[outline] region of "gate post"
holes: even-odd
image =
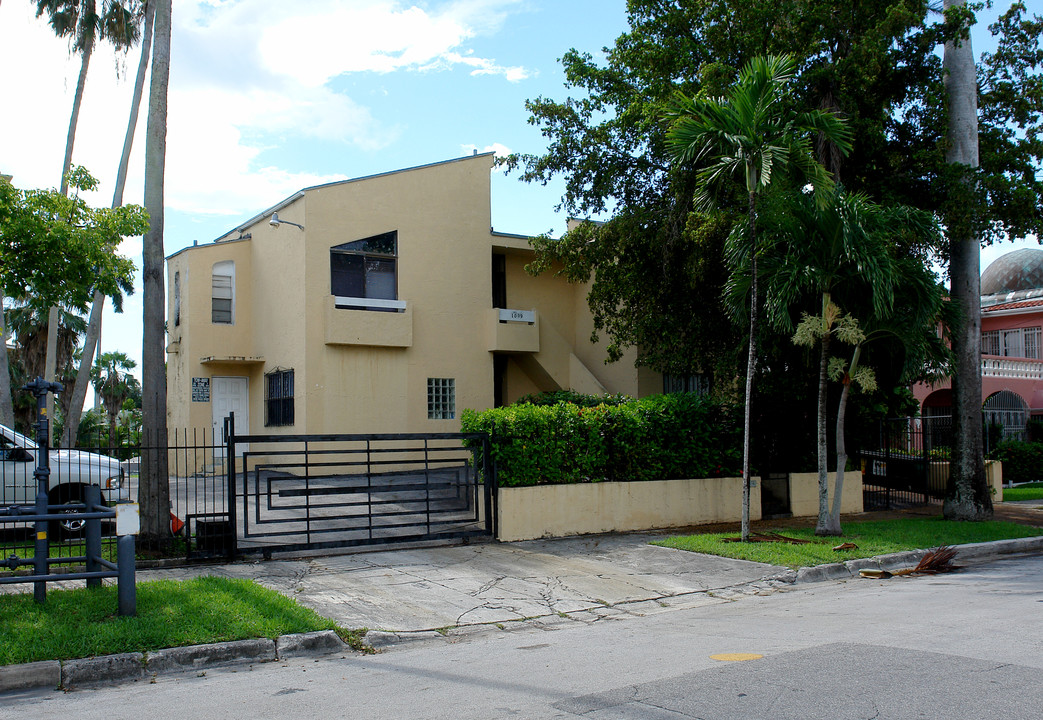
[[[62,385],[45,381],[41,376],[21,389],[32,392],[37,399],[37,422],[35,426],[37,433],[38,456],[34,476],[37,482],[37,490],[34,513],[39,517],[48,514],[49,492],[49,455],[47,401],[48,392],[58,393],[62,389]],[[33,566],[35,575],[42,576],[49,574],[49,555],[48,520],[37,520],[35,524],[35,536]],[[35,581],[34,586],[34,600],[40,604],[46,601],[46,581]]]
[[[101,518],[93,518],[86,520],[85,528],[85,554],[86,558],[85,565],[87,573],[96,572],[101,569],[98,560],[101,554]],[[97,512],[101,507],[101,491],[99,486],[89,484],[85,491],[85,503],[87,512]],[[86,587],[101,587],[102,582],[100,577],[87,578]]]
[[[226,545],[229,559],[234,559],[237,554],[238,526],[237,521],[235,484],[236,472],[236,445],[234,411],[224,420],[224,426],[226,441],[226,461],[227,503],[229,522],[230,527]]]

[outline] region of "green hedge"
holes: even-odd
[[[492,437],[492,455],[497,464],[499,485],[521,486],[614,480],[620,481],[733,476],[738,475],[741,464],[741,410],[690,394],[653,395],[619,404],[584,407],[563,401],[553,405],[518,404],[484,411],[464,410],[461,419],[463,432],[488,432]]]
[[[1005,483],[1015,483],[1036,481],[1043,479],[1043,442],[1004,441],[997,445],[995,450],[991,453],[991,457],[1002,462],[1003,479]]]

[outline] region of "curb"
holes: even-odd
[[[859,570],[867,569],[893,570],[916,565],[928,550],[924,549],[896,553],[798,569],[794,582],[799,583],[812,583],[846,579],[859,576]],[[957,560],[981,562],[1009,555],[1043,552],[1043,536],[958,545],[953,547],[958,551]]]
[[[275,640],[263,638],[163,649],[148,653],[130,653],[60,661],[45,661],[0,667],[0,693],[43,688],[70,689],[102,683],[113,684],[137,681],[162,675],[181,673],[235,665],[271,662],[306,656],[314,657],[351,651],[333,630],[326,630],[281,636]]]

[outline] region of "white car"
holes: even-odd
[[[49,497],[51,504],[80,503],[84,500],[85,486],[100,485],[103,501],[108,505],[129,500],[129,485],[118,460],[104,455],[76,450],[52,449],[50,453]],[[39,446],[27,437],[0,424],[0,507],[15,504],[33,504],[37,493],[37,483],[33,475],[38,463]],[[59,524],[64,533],[75,533],[82,529],[83,521],[70,521]]]

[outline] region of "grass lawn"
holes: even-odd
[[[1036,482],[1009,488],[1003,488],[1003,497],[1004,501],[1034,500],[1043,500],[1043,482]]]
[[[815,536],[813,527],[786,527],[782,525],[771,530],[787,537],[810,540],[811,544],[795,544],[783,542],[725,542],[723,538],[738,537],[738,532],[676,536],[657,541],[652,544],[690,551],[798,568],[873,556],[901,551],[1041,535],[1043,530],[1015,523],[995,521],[976,523],[949,521],[938,518],[912,518],[878,521],[848,522],[843,524],[843,537],[821,538]],[[833,547],[846,542],[858,545],[857,549],[834,551]]]
[[[66,590],[49,589],[45,604],[35,604],[32,593],[0,594],[0,665],[51,659],[68,659],[127,652],[143,652],[165,648],[260,637],[274,638],[283,634],[333,629],[355,647],[359,647],[362,633],[343,630],[331,621],[279,594],[248,580],[213,577],[202,577],[185,581],[164,580],[137,583],[137,617],[117,616],[117,595],[115,586]]]

